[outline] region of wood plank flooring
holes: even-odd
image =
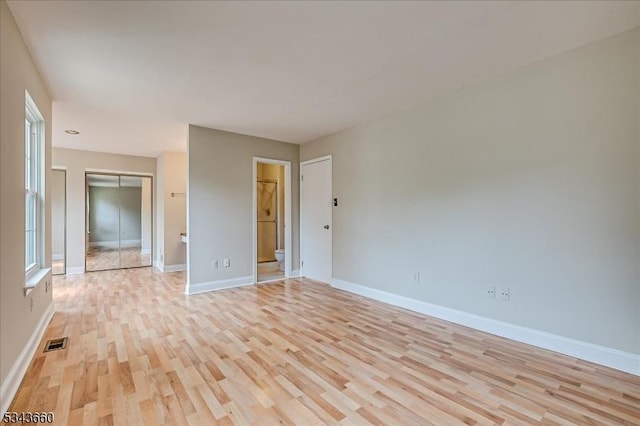
[[[161,274],[147,268],[54,277],[55,314],[43,340],[69,335],[67,349],[44,354],[42,342],[9,411],[55,411],[56,424],[86,425],[285,424],[420,424],[543,424],[547,425],[588,424],[640,424],[640,378],[635,376],[479,332],[337,290],[325,284],[299,279],[185,297],[183,273]]]
[[[257,268],[257,278],[258,282],[280,280],[284,279],[284,272],[279,270],[278,262],[270,262],[268,263],[258,263]]]
[[[125,268],[147,266],[151,265],[151,257],[150,253],[143,254],[141,244],[129,244],[121,246],[97,245],[91,246],[86,256],[86,271],[98,271]]]

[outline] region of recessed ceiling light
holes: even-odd
[[[68,130],[65,130],[65,133],[72,135],[78,135],[79,133],[79,131],[70,129],[66,129]]]

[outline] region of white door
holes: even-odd
[[[332,171],[331,157],[324,157],[320,159],[303,162],[301,168],[301,263],[302,275],[310,278],[329,283],[332,276],[332,185],[331,181]]]

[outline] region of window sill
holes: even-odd
[[[26,280],[24,288],[25,296],[28,296],[40,283],[44,281],[51,271],[51,267],[47,268],[42,268],[39,270]]]

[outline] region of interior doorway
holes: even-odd
[[[66,204],[66,169],[53,168],[51,176],[52,176],[51,203],[52,209],[51,220],[52,264],[52,275],[62,275],[66,274]]]
[[[86,172],[85,177],[86,187],[85,198],[86,214],[85,271],[95,271],[152,266],[153,227],[152,200],[153,184],[151,176]]]
[[[290,161],[284,161],[254,157],[253,212],[254,279],[255,283],[275,281],[287,278],[291,275],[291,166]]]

